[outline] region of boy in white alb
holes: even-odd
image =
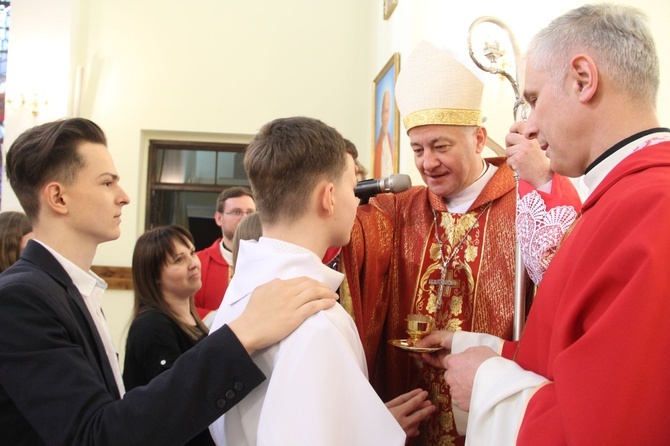
[[[358,203],[354,191],[357,181],[354,159],[347,151],[342,136],[334,129],[315,119],[298,117],[275,120],[265,125],[247,148],[244,162],[256,199],[264,236],[258,241],[241,241],[234,275],[213,324],[212,331],[237,318],[246,306],[250,294],[256,285],[275,278],[311,277],[328,284],[336,291],[344,276],[324,265],[321,260],[329,246],[342,246],[348,242]],[[254,354],[253,360],[268,378],[243,401],[209,427],[216,444],[229,446],[264,445],[318,446],[367,445],[402,446],[406,439],[405,432],[368,382],[364,352],[353,320],[340,305],[310,317],[284,341]]]

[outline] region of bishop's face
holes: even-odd
[[[481,154],[486,141],[486,130],[482,127],[468,127],[445,125],[427,125],[411,128],[408,133],[414,155],[415,164],[428,188],[434,193],[445,198],[460,192],[474,182],[482,172],[482,161]]]

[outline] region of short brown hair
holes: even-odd
[[[84,160],[77,150],[80,144],[85,142],[98,143],[107,146],[106,138],[101,128],[91,121],[83,118],[72,118],[46,123],[23,132],[14,142],[7,153],[6,162],[6,170],[9,181],[20,203],[31,222],[35,223],[39,213],[39,201],[38,194],[41,186],[51,181],[58,181],[64,184],[70,184],[75,180],[78,173],[84,166]]]
[[[21,251],[21,244],[23,236],[32,231],[32,226],[27,216],[23,212],[7,211],[0,213],[0,273],[8,268],[19,259]]]
[[[361,176],[364,180],[366,178],[368,171],[363,165],[358,158],[358,152],[356,147],[349,139],[345,139],[346,150],[354,159],[357,170],[357,175]]]
[[[358,158],[358,152],[356,146],[350,140],[346,139],[344,139],[346,149],[347,153],[349,153],[356,161]]]
[[[368,172],[367,168],[361,163],[359,159],[355,159],[355,164],[357,168],[357,173],[360,178],[364,180],[366,179]]]
[[[232,262],[234,268],[237,260],[239,249],[240,240],[258,240],[262,235],[262,226],[258,212],[254,212],[245,216],[239,223],[237,227],[233,238],[231,251],[232,253]]]
[[[225,203],[228,199],[233,198],[244,196],[248,196],[254,199],[254,197],[250,189],[243,187],[239,186],[235,186],[223,190],[219,195],[217,199],[216,211],[222,213],[225,208]]]
[[[203,333],[208,333],[207,328],[199,317],[195,308],[193,295],[189,300],[191,313],[196,321],[197,329],[182,321],[171,308],[162,295],[158,282],[160,279],[162,270],[167,263],[169,257],[174,257],[174,242],[182,243],[186,246],[193,245],[194,241],[192,234],[183,227],[176,225],[166,225],[157,227],[146,232],[138,238],[134,249],[132,261],[132,275],[134,290],[134,300],[133,319],[142,313],[151,309],[161,311],[173,320],[191,339],[196,340],[200,339]]]
[[[284,218],[298,218],[305,212],[308,200],[317,182],[325,178],[330,181],[336,181],[341,177],[346,167],[346,158],[347,152],[344,139],[337,130],[316,119],[304,117],[279,118],[264,125],[246,149],[244,160],[244,165],[251,183],[262,222],[272,224]]]

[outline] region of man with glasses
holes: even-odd
[[[222,237],[217,239],[211,246],[196,253],[201,261],[201,272],[202,286],[195,296],[195,304],[199,315],[206,325],[210,326],[216,311],[220,305],[233,272],[232,263],[232,254],[233,238],[238,225],[245,216],[256,211],[256,205],[251,191],[244,187],[234,187],[223,190],[218,197],[216,210],[214,217],[217,225],[221,227]]]

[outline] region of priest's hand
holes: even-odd
[[[460,354],[447,355],[444,359],[443,363],[446,370],[444,374],[444,379],[449,386],[453,402],[461,409],[465,411],[469,411],[473,385],[476,372],[483,362],[490,358],[498,356],[490,347],[479,346],[469,348]]]
[[[520,180],[524,180],[535,188],[539,188],[553,179],[553,173],[550,168],[549,160],[536,139],[528,139],[524,136],[525,122],[521,121],[517,121],[511,127],[505,139],[507,160],[508,165],[518,176]]]
[[[339,296],[325,284],[306,277],[285,280],[275,279],[256,288],[253,292],[245,310],[237,319],[228,324],[249,354],[273,344],[283,339],[299,326],[305,319],[319,311],[334,307]]]
[[[436,408],[429,399],[427,401],[428,392],[418,388],[400,396],[386,403],[386,406],[405,432],[408,437],[413,437],[419,435],[419,426],[422,421],[435,412]]]
[[[416,347],[429,347],[440,346],[445,348],[433,353],[423,353],[421,356],[425,362],[434,367],[443,368],[442,362],[447,352],[451,350],[451,347],[454,331],[436,330],[438,331],[433,331],[415,344]]]

